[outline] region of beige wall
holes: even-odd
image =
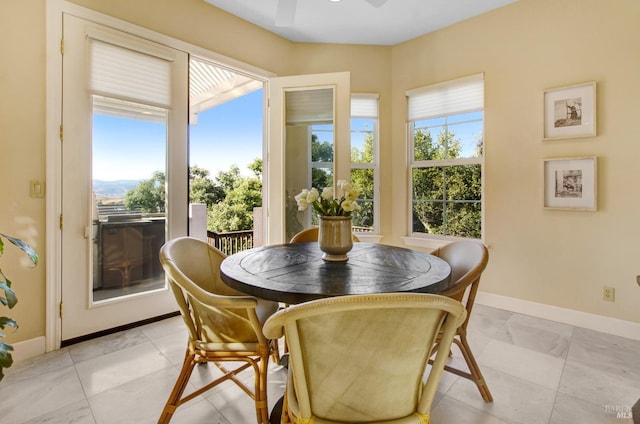
[[[5,244],[5,253],[0,260],[0,267],[13,283],[19,302],[11,312],[0,304],[0,316],[8,316],[17,320],[20,327],[18,333],[12,334],[13,330],[7,328],[8,340],[17,338],[22,340],[44,335],[45,299],[45,268],[46,264],[45,239],[45,200],[29,198],[29,181],[33,179],[45,180],[45,14],[44,1],[29,0],[24,2],[2,2],[0,9],[0,221],[0,233],[22,238],[36,248],[41,258],[41,264],[35,269],[29,267],[28,260],[9,244]]]
[[[382,225],[383,242],[400,245],[406,233],[406,190],[405,90],[482,71],[486,79],[486,231],[491,257],[482,285],[484,291],[640,323],[640,289],[636,284],[638,248],[640,198],[635,187],[640,171],[634,159],[640,154],[640,145],[636,142],[633,113],[640,110],[640,57],[636,51],[640,36],[640,4],[633,0],[525,0],[437,32],[393,47],[294,44],[213,8],[200,0],[73,0],[77,3],[281,75],[350,70],[352,92],[380,92],[381,123]],[[0,67],[0,199],[0,232],[22,236],[36,247],[43,260],[36,270],[9,263],[18,256],[8,250],[0,264],[13,281],[21,303],[9,314],[20,322],[20,331],[7,339],[17,341],[44,335],[45,266],[45,202],[29,197],[29,179],[45,179],[45,0],[29,0],[21,2],[2,2],[0,17],[2,63]],[[593,155],[599,156],[599,210],[595,213],[542,210],[542,158]],[[588,81],[598,82],[598,136],[594,138],[542,142],[542,93],[546,88]],[[604,284],[616,287],[616,303],[600,300]]]
[[[490,260],[480,290],[640,323],[640,289],[634,279],[640,272],[640,219],[640,193],[636,187],[640,177],[637,159],[640,155],[635,116],[640,110],[640,24],[640,2],[628,0],[520,0],[514,4],[393,48],[392,90],[393,94],[393,169],[402,169],[406,156],[403,121],[406,112],[404,90],[480,72],[485,72],[485,242],[490,246]],[[557,141],[542,141],[542,95],[547,88],[592,81],[597,81],[598,137]],[[543,210],[543,158],[598,155],[598,212],[583,212]],[[407,190],[406,178],[400,173],[393,173],[393,243],[405,232],[404,199]],[[616,288],[616,303],[602,301],[603,284]]]

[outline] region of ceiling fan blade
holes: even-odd
[[[294,25],[296,7],[297,5],[297,0],[278,0],[278,3],[276,12],[275,25],[278,27],[286,27]]]
[[[366,0],[368,3],[377,8],[378,8],[385,4],[387,0]]]

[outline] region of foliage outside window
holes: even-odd
[[[334,147],[333,136],[334,138],[333,124],[320,124],[318,125],[311,125],[311,187],[318,189],[320,192],[325,187],[329,187],[333,186],[334,174],[333,165],[334,167]],[[316,214],[311,214],[311,225],[319,225],[318,218]]]
[[[378,169],[378,94],[352,94],[351,110],[351,182],[353,187],[357,187],[360,191],[360,196],[358,200],[361,210],[353,214],[353,225],[355,231],[378,232],[377,215],[376,211],[377,205],[377,191],[379,174]]]
[[[262,159],[256,158],[248,167],[254,176],[242,176],[238,166],[233,165],[226,171],[219,171],[215,178],[211,178],[209,171],[196,165],[189,167],[189,202],[205,204],[207,208],[207,229],[218,233],[253,230],[253,209],[262,205]],[[135,210],[145,213],[165,212],[165,175],[160,171],[156,171],[149,180],[143,180],[135,188],[128,191],[125,195],[124,202],[127,210]]]
[[[375,203],[378,174],[377,145],[377,95],[365,94],[352,94],[351,109],[352,107],[351,126],[351,185],[361,191],[358,200],[361,210],[353,213],[353,225],[355,231],[377,232],[375,217]],[[311,125],[311,187],[321,190],[333,185],[333,173],[334,137],[333,125]],[[312,213],[311,224],[318,225],[318,217]]]
[[[482,74],[407,92],[409,103],[409,130],[411,182],[411,233],[480,239],[482,235],[482,183],[483,161],[483,81]]]

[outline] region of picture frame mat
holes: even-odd
[[[597,156],[574,158],[552,158],[544,160],[544,209],[550,209],[580,210],[593,211],[597,210]],[[580,186],[579,190],[572,186],[577,182]]]
[[[592,81],[586,83],[545,90],[544,95],[544,126],[543,139],[548,140],[596,136],[596,83]],[[556,106],[558,106],[564,101],[572,100],[575,99],[581,99],[580,125],[559,126],[555,126],[556,121],[558,120]]]

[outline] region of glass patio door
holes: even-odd
[[[62,183],[62,341],[176,311],[177,307],[165,284],[165,277],[158,259],[158,251],[166,239],[187,234],[187,130],[188,58],[186,53],[64,14]]]

